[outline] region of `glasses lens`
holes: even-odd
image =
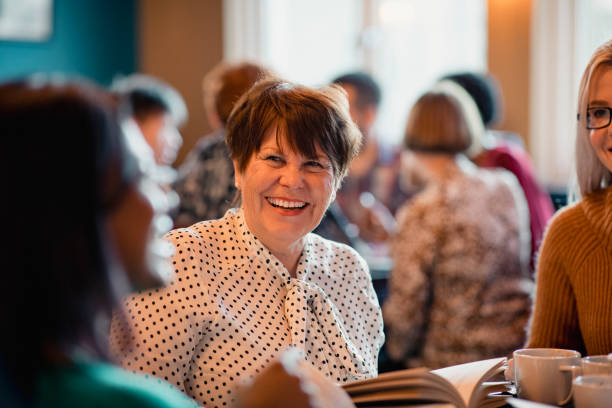
[[[592,129],[596,129],[605,127],[610,124],[610,114],[611,110],[609,108],[600,108],[587,108],[587,128]]]

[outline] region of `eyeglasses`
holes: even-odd
[[[605,128],[609,126],[611,122],[612,112],[612,108],[608,107],[594,107],[590,108],[587,108],[587,116],[586,125],[587,129],[600,129]]]

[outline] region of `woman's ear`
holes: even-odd
[[[239,190],[241,190],[241,181],[242,175],[239,169],[239,166],[237,161],[233,159],[234,173],[234,181],[235,187]]]

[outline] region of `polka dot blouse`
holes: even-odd
[[[334,382],[341,383],[377,376],[377,356],[384,339],[381,313],[365,261],[350,247],[323,239],[315,234],[307,234],[297,269],[297,278],[292,278],[286,269],[247,228],[242,211],[232,208],[222,219],[197,223],[189,228],[173,230],[165,237],[176,246],[172,262],[175,273],[170,283],[163,288],[130,295],[124,301],[124,311],[128,326],[116,314],[111,329],[111,350],[124,368],[155,375],[168,381],[207,407],[232,405],[234,388],[238,382],[254,378],[259,373],[287,347],[296,347],[302,350],[304,358]]]

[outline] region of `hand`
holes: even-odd
[[[284,353],[281,357],[281,361],[275,362],[259,375],[251,385],[238,390],[237,407],[242,408],[278,408],[290,406],[294,408],[330,408],[334,407],[343,408],[354,408],[354,405],[345,391],[325,377],[316,369],[306,362],[295,351],[291,350]]]
[[[396,222],[390,211],[369,192],[361,193],[359,205],[360,214],[356,222],[360,232],[360,236],[366,241],[373,242],[386,242],[396,229]]]
[[[243,408],[267,408],[284,407],[289,405],[293,408],[310,408],[309,396],[301,389],[299,377],[289,374],[280,362],[276,362],[259,375],[251,385],[240,389],[238,392],[238,402],[236,407]]]

